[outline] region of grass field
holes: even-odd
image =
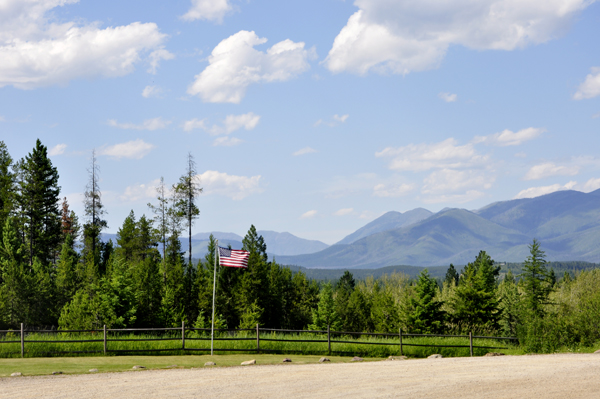
[[[64,374],[88,374],[90,369],[98,369],[98,372],[120,372],[125,371],[138,372],[131,369],[135,365],[140,365],[150,369],[155,369],[205,367],[204,364],[209,361],[215,362],[217,367],[226,366],[239,366],[243,361],[255,359],[258,365],[276,364],[289,365],[281,362],[285,356],[277,355],[235,354],[237,355],[217,355],[213,356],[207,355],[159,356],[124,356],[68,357],[0,359],[0,377],[7,377],[16,372],[21,372],[23,376],[42,375],[50,375],[56,371],[60,371]],[[320,356],[293,355],[288,357],[292,359],[292,364],[301,364],[318,363]],[[328,356],[331,362],[350,362],[349,357]],[[382,360],[378,358],[369,358],[364,361]]]
[[[29,333],[25,339],[25,357],[82,356],[103,356],[102,332],[96,333]],[[170,332],[158,334],[142,334],[122,333],[118,335],[111,333],[108,337],[108,358],[121,354],[126,355],[196,355],[210,353],[206,351],[183,351],[180,332]],[[260,333],[260,347],[264,352],[281,354],[312,355],[328,355],[327,335],[303,333],[298,334]],[[372,357],[377,358],[400,355],[399,338],[383,337],[363,336],[358,338],[347,336],[332,336],[332,355]],[[403,337],[403,355],[420,358],[438,353],[446,357],[470,356],[468,338],[415,337],[411,338]],[[252,334],[239,333],[235,335],[222,334],[216,337],[214,345],[217,354],[233,354],[243,350],[249,353],[256,353],[256,336]],[[474,356],[482,356],[491,351],[509,354],[523,354],[518,346],[502,341],[474,339]],[[0,339],[0,358],[20,358],[20,338],[14,334],[5,336]],[[186,335],[186,349],[210,349],[210,338],[189,331]],[[467,347],[446,347],[406,346],[410,344],[429,345],[451,345]],[[52,340],[70,341],[77,340],[97,340],[100,342],[71,342],[51,343]],[[504,347],[509,349],[493,349],[475,348],[479,346]],[[326,342],[293,342],[289,340],[313,340]],[[339,344],[336,340],[349,342]],[[170,340],[156,340],[164,337]],[[116,338],[123,341],[109,341]],[[112,349],[124,352],[110,352]],[[141,350],[150,350],[147,352],[135,352]],[[270,340],[288,340],[286,342]],[[82,353],[64,353],[76,351]]]

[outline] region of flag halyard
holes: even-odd
[[[219,264],[220,266],[240,268],[247,268],[250,252],[242,250],[237,250],[225,248],[219,246]]]

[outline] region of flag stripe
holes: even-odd
[[[229,248],[223,248],[219,246],[219,266],[242,268],[248,268],[249,251],[227,249]]]

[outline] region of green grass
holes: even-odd
[[[243,361],[256,359],[257,365],[282,364],[283,355],[275,355],[238,354],[234,355],[218,355],[212,356],[208,355],[162,356],[118,356],[74,357],[0,359],[0,377],[6,377],[15,372],[21,372],[24,376],[39,375],[50,375],[56,371],[60,371],[64,374],[85,374],[94,368],[101,372],[120,372],[124,371],[139,372],[132,369],[133,365],[140,365],[150,369],[185,368],[202,368],[206,362],[211,361],[216,363],[217,367],[228,366],[239,366]],[[288,357],[292,359],[292,364],[309,364],[318,362],[320,356],[311,356],[293,355]],[[349,362],[350,358],[346,357],[330,356],[331,362]],[[369,360],[382,360],[380,359],[365,359]]]
[[[102,332],[80,334],[74,333],[29,333],[25,339],[25,357],[47,357],[62,356],[78,357],[103,356],[103,342],[90,342],[80,343],[70,342],[54,343],[46,341],[59,340],[79,340],[88,339],[102,340],[103,336]],[[114,357],[118,355],[161,355],[165,357],[171,355],[202,355],[210,352],[181,350],[181,334],[176,332],[156,334],[109,334],[109,339],[124,339],[136,341],[108,341],[109,354],[105,357]],[[399,339],[394,337],[383,337],[364,336],[357,338],[346,336],[332,336],[332,355],[371,357],[378,358],[400,355]],[[268,353],[306,355],[320,356],[328,354],[327,342],[283,342],[267,341],[271,339],[296,340],[327,340],[327,336],[307,333],[293,334],[269,333],[261,333],[260,348]],[[403,355],[420,358],[436,353],[448,357],[469,356],[468,338],[419,337],[411,338],[403,337]],[[254,334],[239,333],[233,336],[226,334],[220,334],[214,343],[215,353],[220,355],[229,354],[237,354],[240,349],[250,354],[256,354],[256,338]],[[500,352],[508,354],[520,354],[524,353],[518,347],[503,341],[475,339],[474,346],[508,347],[510,349],[492,349],[474,348],[474,356],[482,356],[489,352]],[[0,339],[0,358],[20,358],[20,342],[2,343],[4,341],[20,341],[19,335],[8,335]],[[210,349],[210,337],[201,336],[194,332],[186,332],[186,349]],[[407,346],[407,344],[436,345],[467,345],[463,348],[446,348],[419,346]],[[142,341],[153,338],[172,338],[168,341]],[[58,353],[68,351],[97,352],[95,353]],[[336,343],[335,340],[352,341],[352,343]],[[237,341],[230,338],[246,338],[247,340]],[[135,350],[151,350],[147,352],[135,352]],[[127,352],[110,352],[110,350],[118,350]],[[357,342],[366,342],[370,344],[361,345]],[[35,340],[43,342],[27,342]]]

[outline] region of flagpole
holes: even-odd
[[[218,245],[218,240],[216,240],[215,252],[214,257],[214,268],[213,289],[212,314],[211,340],[211,356],[213,356],[213,346],[214,330],[215,308],[215,302],[216,280],[216,272]]]

